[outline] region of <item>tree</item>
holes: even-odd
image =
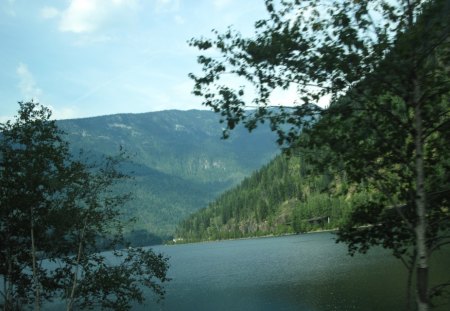
[[[393,1],[374,0],[310,1],[280,1],[266,0],[266,6],[269,17],[256,23],[254,38],[245,38],[231,28],[223,34],[215,31],[215,39],[192,39],[191,45],[209,54],[199,56],[198,61],[202,66],[203,75],[189,74],[195,83],[193,93],[204,98],[204,104],[222,115],[221,122],[227,122],[224,137],[240,122],[252,131],[259,123],[269,122],[279,136],[279,143],[285,147],[308,147],[303,156],[313,153],[311,159],[316,162],[332,164],[334,169],[344,170],[351,181],[374,192],[374,200],[355,209],[354,219],[341,232],[339,240],[349,242],[350,251],[365,251],[372,245],[380,244],[393,250],[396,256],[403,256],[409,247],[413,247],[409,266],[415,268],[417,279],[417,305],[419,310],[429,310],[431,292],[428,286],[428,259],[432,250],[448,243],[449,220],[449,203],[447,198],[449,190],[448,138],[450,119],[449,98],[450,92],[449,69],[450,5],[448,1],[403,0]],[[275,107],[271,106],[271,95],[278,90],[288,90],[295,87],[299,95],[298,101]],[[330,97],[330,106],[324,110],[315,104],[324,97]],[[230,74],[243,85],[236,87],[227,84]],[[387,216],[391,210],[400,215],[395,220]],[[367,230],[358,226],[367,223],[375,224]],[[385,224],[377,232],[380,216]]]
[[[103,308],[119,310],[129,310],[132,301],[144,302],[144,287],[149,288],[162,299],[164,295],[163,282],[167,281],[168,259],[152,251],[139,248],[116,250],[123,243],[120,217],[120,207],[131,195],[118,192],[114,187],[119,181],[128,177],[118,169],[126,157],[122,150],[118,156],[104,158],[88,164],[83,153],[76,160],[69,151],[69,147],[55,121],[50,120],[51,110],[33,102],[20,103],[19,113],[15,120],[0,124],[0,273],[3,277],[2,306],[4,310],[14,310],[33,303],[35,310],[39,310],[44,301],[56,298],[66,300],[66,310],[71,310],[76,306],[91,308],[97,303]],[[104,249],[115,250],[109,254],[98,252]]]

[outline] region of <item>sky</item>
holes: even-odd
[[[194,97],[191,93],[193,81],[188,78],[188,73],[201,71],[196,61],[199,52],[186,42],[193,37],[213,37],[211,29],[223,31],[230,25],[248,35],[252,33],[254,22],[267,17],[263,0],[41,0],[37,1],[21,0],[0,0],[0,123],[16,115],[18,107],[17,102],[33,100],[51,108],[55,119],[79,118],[120,113],[138,113],[171,109],[207,109],[201,105],[201,98]]]

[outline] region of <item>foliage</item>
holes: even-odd
[[[280,155],[268,164],[248,177],[238,186],[226,192],[220,196],[206,208],[195,213],[180,223],[177,230],[177,238],[184,242],[198,241],[297,233],[320,229],[330,229],[338,227],[347,218],[350,211],[350,204],[352,196],[347,196],[349,184],[345,181],[345,176],[334,176],[312,172],[312,167],[299,157],[288,157],[284,155]],[[366,196],[361,192],[358,197]]]
[[[222,34],[215,32],[216,39],[193,39],[190,44],[201,50],[218,52],[199,56],[198,61],[202,65],[203,75],[190,74],[195,83],[194,94],[204,97],[204,104],[220,114],[227,126],[224,137],[241,121],[251,131],[260,123],[268,122],[279,135],[279,143],[287,147],[304,148],[304,155],[317,164],[335,171],[344,170],[349,181],[374,194],[372,198],[357,205],[348,224],[341,228],[340,240],[349,243],[350,251],[366,251],[370,246],[379,244],[392,249],[395,255],[404,259],[411,274],[415,271],[417,278],[417,302],[419,310],[428,310],[431,291],[427,288],[428,259],[434,249],[448,243],[449,221],[449,190],[448,141],[450,110],[449,104],[450,88],[449,71],[450,49],[449,2],[444,0],[426,1],[359,1],[347,0],[330,2],[321,0],[301,1],[265,1],[269,17],[254,24],[256,31],[254,38],[245,38],[231,29]],[[271,94],[279,89],[287,90],[294,87],[299,91],[299,101],[277,109],[270,109]],[[226,84],[229,73],[243,81],[242,87],[234,88]],[[331,104],[326,110],[314,105],[324,96],[331,97]],[[255,95],[250,104],[247,99],[249,86],[254,86]],[[245,109],[250,105],[257,106],[253,114]]]
[[[56,297],[66,300],[66,310],[71,310],[77,306],[88,307],[98,304],[103,308],[128,310],[132,301],[143,302],[145,286],[162,298],[164,293],[162,283],[168,280],[166,274],[168,267],[167,258],[150,250],[132,249],[111,253],[99,253],[103,248],[114,249],[122,240],[122,226],[119,220],[120,208],[130,195],[111,190],[117,182],[128,177],[117,169],[124,158],[124,153],[88,164],[71,156],[68,144],[54,121],[50,120],[51,114],[50,110],[33,102],[21,103],[18,115],[14,121],[1,124],[0,217],[0,273],[3,277],[2,306],[4,310],[18,309],[33,302],[35,310],[39,310],[43,303]],[[109,264],[110,258],[117,258],[113,265]],[[80,159],[84,157],[81,152]]]

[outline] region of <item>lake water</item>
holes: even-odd
[[[169,277],[173,279],[166,285],[166,299],[158,304],[152,301],[153,296],[149,296],[146,305],[135,305],[132,310],[200,311],[202,310],[223,311],[241,310],[246,311],[340,311],[355,310],[362,311],[405,310],[406,284],[407,273],[403,265],[386,250],[379,248],[372,249],[368,254],[349,257],[345,244],[336,244],[334,235],[330,233],[313,233],[309,234],[278,237],[152,247],[157,252],[161,252],[170,257]],[[450,279],[450,248],[431,259],[432,277],[435,281],[443,282]],[[64,304],[55,302],[45,306],[44,310],[64,310]],[[450,311],[450,304],[432,310],[434,311]]]
[[[335,243],[333,233],[313,233],[302,235],[254,239],[153,247],[157,251],[169,255],[171,266],[168,275],[173,279],[166,287],[167,291],[165,301],[159,304],[150,303],[145,306],[135,306],[134,310],[256,310],[294,310],[317,311],[344,310],[403,310],[405,305],[406,271],[402,264],[383,249],[375,249],[364,255],[348,256],[346,246]],[[440,277],[449,276],[449,252],[433,263],[434,273]]]

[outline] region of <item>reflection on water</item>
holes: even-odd
[[[342,310],[404,310],[406,272],[402,264],[382,249],[376,249],[365,255],[347,256],[345,244],[335,244],[333,235],[328,233],[316,233],[304,235],[273,238],[267,238],[171,246],[161,246],[154,248],[172,257],[169,276],[173,279],[167,287],[166,299],[161,305],[151,304],[152,309],[161,310],[294,310],[317,311]],[[441,259],[439,268],[448,275],[448,268]],[[136,306],[136,310],[148,310],[148,306]]]

